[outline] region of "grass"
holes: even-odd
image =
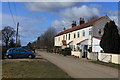
[[[2,68],[3,72],[3,78],[70,78],[70,76],[69,76],[63,71],[54,65],[47,61],[27,61],[13,62],[4,62],[3,60],[3,70]]]
[[[120,69],[120,64],[109,63],[100,61],[89,61],[91,62],[103,65],[108,66],[113,68]]]

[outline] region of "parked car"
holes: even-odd
[[[24,47],[20,47],[29,51],[35,52],[33,47],[28,46],[22,46]]]
[[[35,58],[35,53],[22,48],[9,48],[11,49],[7,50],[6,56],[8,56],[6,57],[10,59],[13,58]]]

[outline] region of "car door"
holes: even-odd
[[[20,57],[27,57],[27,53],[28,54],[26,50],[22,49],[18,50],[20,51]]]
[[[13,57],[19,57],[20,55],[19,49],[14,49],[13,52],[12,56],[13,54]]]

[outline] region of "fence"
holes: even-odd
[[[93,60],[97,60],[105,62],[109,62],[117,64],[120,64],[120,54],[104,53],[91,52],[93,53],[88,53],[87,56],[87,58]],[[73,55],[77,57],[81,58],[83,54],[79,51],[73,51],[72,50],[71,55]]]
[[[110,62],[118,64],[120,64],[120,55],[119,54],[105,53],[88,53],[88,59],[95,60],[99,60],[105,62]]]

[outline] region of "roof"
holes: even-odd
[[[101,40],[101,37],[97,37],[93,36],[95,38]]]
[[[82,43],[83,42],[87,41],[89,39],[84,39],[86,40],[83,40],[76,44],[78,45]]]
[[[102,17],[101,17],[97,19],[91,21],[81,25],[77,26],[74,27],[66,30],[57,34],[55,37],[58,36],[63,35],[61,34],[65,34],[76,30],[82,29],[88,27],[92,25],[96,22],[104,18],[105,17],[106,17],[108,16],[104,16]]]

